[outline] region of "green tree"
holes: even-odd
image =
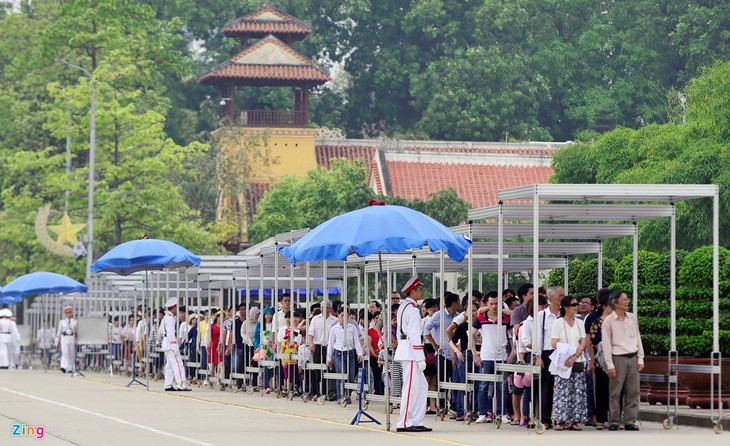
[[[253,224],[249,227],[249,238],[254,244],[278,233],[305,228],[313,228],[327,220],[338,215],[367,206],[370,198],[385,200],[388,204],[406,206],[424,213],[449,226],[465,221],[469,205],[458,197],[453,189],[444,190],[430,196],[427,201],[416,200],[410,201],[401,197],[390,197],[376,196],[367,186],[365,182],[367,171],[362,158],[352,162],[345,159],[333,160],[331,171],[319,167],[308,172],[305,178],[286,176],[271,188],[260,201]]]
[[[6,101],[13,124],[0,129],[7,137],[0,142],[2,165],[0,224],[0,243],[5,253],[2,274],[10,277],[40,268],[83,275],[83,263],[56,257],[45,251],[35,238],[33,224],[37,209],[47,202],[60,211],[68,193],[68,213],[77,221],[86,219],[87,164],[88,160],[90,79],[80,71],[52,62],[58,57],[82,67],[92,76],[96,91],[97,129],[95,216],[96,257],[118,243],[147,233],[152,237],[172,239],[197,252],[211,250],[213,238],[183,200],[179,186],[173,180],[181,175],[186,160],[205,152],[207,146],[197,143],[181,146],[170,140],[163,130],[169,103],[164,96],[161,69],[184,70],[187,64],[181,52],[174,49],[181,39],[173,33],[180,23],[158,21],[150,8],[131,0],[74,0],[61,3],[41,0],[33,3],[33,11],[0,20],[0,52],[6,78],[0,86],[0,98]],[[25,52],[13,51],[6,44],[11,33],[24,40]],[[67,175],[64,170],[66,137],[70,143],[73,170]]]

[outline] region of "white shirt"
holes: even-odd
[[[309,336],[313,338],[316,345],[324,345],[329,336],[329,333],[332,327],[337,324],[338,320],[336,317],[332,316],[327,317],[326,324],[326,329],[323,315],[320,314],[313,317],[309,325]]]
[[[186,319],[185,321],[181,322],[178,328],[178,340],[183,341],[187,340],[189,328],[189,325]]]
[[[506,323],[499,324],[487,316],[487,321],[483,323],[477,319],[473,322],[473,326],[478,329],[481,334],[482,339],[482,343],[480,351],[480,358],[485,361],[494,360],[506,360],[507,356],[507,327]]]
[[[532,352],[531,348],[527,346],[532,344],[532,336],[534,325],[534,318],[530,315],[520,326],[519,330],[518,351],[521,352]]]
[[[124,340],[127,341],[132,341],[132,343],[135,339],[135,335],[136,327],[135,327],[128,324],[126,325],[125,325],[122,331],[122,335]]]
[[[551,339],[557,339],[559,343],[564,343],[576,348],[577,349],[579,347],[581,340],[585,338],[585,329],[581,320],[575,319],[572,328],[562,317],[553,323],[551,334]],[[584,359],[582,355],[575,360],[582,363]]]
[[[284,338],[285,334],[287,328],[291,328],[289,327],[283,326],[278,329],[276,340],[278,344],[284,342]],[[294,336],[293,342],[290,339],[290,343],[293,343],[301,344],[301,339],[302,339],[301,335],[299,331],[295,329],[292,329]]]
[[[116,327],[112,325],[111,330],[111,342],[114,344],[121,344],[122,340],[122,328],[123,327],[119,326]]]
[[[542,331],[541,344],[541,351],[552,350],[552,345],[551,341],[552,333],[552,327],[554,323],[558,318],[558,316],[552,313],[548,307],[538,313],[538,333]],[[533,344],[533,351],[538,347]],[[533,337],[540,340],[538,336]],[[544,321],[544,330],[543,327],[543,319]]]
[[[44,349],[50,349],[53,345],[53,339],[54,341],[53,332],[53,328],[40,328],[37,332],[37,336],[38,344],[39,348]]]
[[[349,351],[354,348],[358,355],[362,355],[362,349],[357,338],[357,329],[351,324],[347,324],[347,338],[345,338],[345,329],[338,323],[330,330],[329,339],[327,347],[327,360],[331,360],[335,350],[340,351]]]
[[[137,320],[135,331],[135,340],[139,342],[143,342],[143,338],[147,333],[147,327],[148,321],[144,320],[146,319],[142,319],[138,321]]]

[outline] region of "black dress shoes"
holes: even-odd
[[[411,426],[409,427],[401,428],[397,428],[397,432],[431,432],[433,429],[423,426]]]
[[[185,392],[187,391],[191,391],[192,389],[187,387],[185,388],[180,388],[175,390],[179,391],[183,391]]]
[[[638,431],[641,429],[635,424],[627,424],[623,427],[627,431]]]
[[[66,373],[66,369],[64,368],[60,368],[60,369],[62,373]]]
[[[179,390],[173,387],[168,387],[164,389],[164,390],[168,392],[175,391]]]

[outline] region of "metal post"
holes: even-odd
[[[86,278],[87,284],[91,273],[90,268],[93,261],[94,217],[94,190],[95,168],[96,134],[96,95],[94,78],[91,72],[77,65],[72,64],[64,60],[56,59],[57,62],[80,71],[89,78],[91,91],[90,106],[90,125],[89,148],[89,163],[88,208],[87,235],[88,239],[87,252]]]
[[[671,202],[672,210],[670,221],[670,352],[676,352],[676,211],[675,204]]]

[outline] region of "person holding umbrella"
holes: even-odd
[[[60,369],[62,373],[71,372],[75,369],[74,364],[74,352],[76,336],[77,320],[73,318],[73,308],[68,305],[64,307],[64,318],[60,320],[58,325],[55,343],[56,348],[60,343],[61,355]]]
[[[190,391],[191,389],[186,386],[186,382],[183,364],[180,354],[176,329],[177,298],[169,298],[166,302],[165,306],[167,310],[162,320],[158,334],[162,340],[162,346],[165,356],[165,361],[164,383],[165,391]],[[172,387],[173,377],[178,384],[178,388]]]
[[[394,359],[401,363],[403,371],[403,381],[402,396],[399,419],[397,425],[397,432],[429,432],[433,429],[423,426],[427,402],[427,393],[428,387],[424,372],[426,364],[422,341],[423,328],[419,309],[416,302],[424,296],[423,285],[417,276],[413,276],[401,290],[408,298],[399,307],[397,315],[397,328],[398,346],[395,353]]]

